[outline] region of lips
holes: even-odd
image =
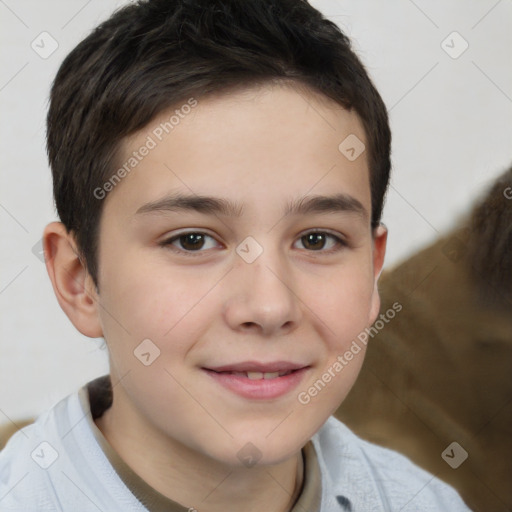
[[[277,361],[265,363],[249,361],[217,367],[205,368],[206,370],[215,372],[221,374],[228,374],[246,378],[250,380],[270,380],[288,375],[293,372],[301,369],[305,367],[305,365],[284,361]]]
[[[292,389],[296,388],[303,379],[310,366],[287,361],[275,361],[266,363],[251,361],[247,361],[228,365],[207,367],[202,368],[213,380],[225,388],[245,398],[252,399],[274,399],[289,393]]]
[[[307,365],[285,361],[277,361],[265,363],[252,361],[247,361],[238,363],[214,367],[207,367],[205,369],[220,373],[225,373],[256,374],[260,373],[264,375],[277,373],[283,375],[306,367]]]

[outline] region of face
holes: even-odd
[[[137,419],[147,432],[227,464],[240,465],[247,454],[265,464],[279,463],[297,453],[347,395],[361,368],[365,346],[359,342],[358,352],[352,341],[377,317],[379,302],[375,286],[384,253],[385,232],[372,237],[370,225],[371,204],[368,165],[365,151],[357,159],[348,159],[338,146],[351,134],[366,144],[365,132],[357,116],[324,97],[276,84],[220,96],[199,99],[193,108],[182,108],[171,129],[165,123],[175,111],[166,112],[122,145],[121,166],[137,153],[137,162],[106,197],[100,228],[98,316],[109,348],[113,381],[121,380],[114,389],[114,404],[128,416]]]

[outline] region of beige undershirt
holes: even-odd
[[[151,512],[188,512],[189,509],[168,498],[153,488],[147,483],[130,468],[113,448],[93,421],[100,416],[112,404],[112,392],[109,376],[103,376],[91,382],[80,390],[79,395],[83,406],[86,411],[91,410],[92,417],[87,414],[87,420],[94,435],[109,461],[123,482],[136,498]],[[321,500],[321,477],[317,457],[313,443],[309,441],[302,450],[302,456],[304,464],[304,475],[302,489],[290,512],[319,512]]]

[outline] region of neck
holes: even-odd
[[[272,466],[232,467],[197,452],[169,437],[144,422],[128,408],[114,400],[112,406],[95,422],[102,433],[126,464],[148,484],[157,491],[168,498],[192,510],[192,505],[202,512],[224,512],[228,510],[249,510],[253,512],[288,512],[296,501],[302,487],[303,477],[303,462],[301,452],[281,463]]]

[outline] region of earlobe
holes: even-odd
[[[103,336],[99,314],[98,298],[93,281],[80,258],[73,235],[67,231],[64,225],[59,222],[52,222],[46,226],[43,236],[43,244],[46,266],[51,282],[59,304],[75,327],[84,335],[93,338]]]
[[[386,249],[388,232],[385,224],[381,224],[374,230],[373,239],[373,291],[369,322],[371,326],[376,319],[380,310],[380,298],[378,288],[378,280],[383,267]]]

